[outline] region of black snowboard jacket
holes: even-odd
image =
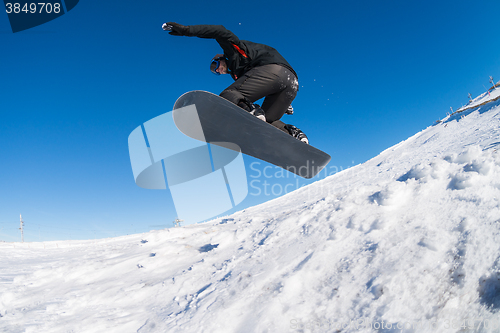
[[[219,44],[223,50],[227,63],[230,75],[236,80],[250,70],[256,67],[272,64],[278,64],[283,66],[290,70],[296,77],[297,75],[291,66],[277,50],[269,46],[244,40],[240,40],[236,35],[221,25],[191,25],[189,28],[189,36],[193,36],[201,38],[215,39]]]

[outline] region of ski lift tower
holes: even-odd
[[[173,223],[175,227],[179,227],[181,226],[181,222],[185,221],[181,219],[179,219],[178,218],[174,220]]]
[[[20,213],[20,226],[19,230],[21,230],[22,242],[24,242],[24,232],[23,228],[24,226],[24,222],[22,218],[22,216]]]

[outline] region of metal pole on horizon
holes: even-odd
[[[22,243],[23,241],[24,243],[24,232],[23,228],[24,226],[24,222],[22,218],[22,216],[20,213],[20,226],[19,230],[21,230]]]
[[[181,222],[183,222],[183,220],[181,219],[176,218],[174,222],[173,220],[173,223],[175,227],[179,227],[181,226]]]
[[[495,84],[493,76],[490,76],[490,82],[492,85],[493,86],[489,89],[493,90],[497,88],[500,84],[500,81]]]

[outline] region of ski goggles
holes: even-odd
[[[217,69],[219,69],[221,60],[225,60],[225,58],[223,57],[220,57],[213,59],[211,63],[210,68],[211,72],[215,74],[215,75],[219,75],[221,74],[217,72]]]

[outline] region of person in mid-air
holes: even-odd
[[[272,47],[262,44],[241,40],[233,33],[220,25],[196,25],[186,26],[173,22],[168,22],[162,25],[164,30],[168,30],[170,35],[179,36],[192,36],[203,38],[215,39],[222,48],[224,53],[216,55],[212,60],[210,68],[214,74],[230,74],[235,81],[219,95],[237,105],[261,119],[266,121],[281,130],[308,144],[308,138],[301,130],[292,125],[283,123],[280,119],[285,113],[292,114],[293,110],[291,104],[298,91],[298,84],[297,75],[288,62]],[[261,107],[253,102],[265,97]]]

